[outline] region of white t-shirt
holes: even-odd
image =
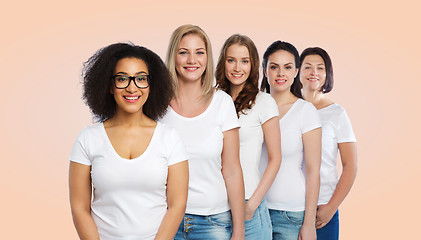
[[[77,138],[70,156],[71,161],[91,166],[91,176],[93,187],[93,199],[91,205],[91,214],[95,222],[101,240],[115,240],[154,239],[163,218],[167,210],[166,186],[167,180],[168,166],[187,160],[187,156],[181,139],[175,130],[158,122],[148,147],[142,155],[131,160],[120,157],[111,144],[102,123],[84,128]]]
[[[310,103],[301,99],[298,99],[280,121],[281,140],[282,160],[280,169],[273,183],[266,196],[268,208],[272,209],[290,211],[301,211],[305,210],[305,176],[302,169],[304,158],[302,135],[307,132],[317,128],[321,127],[319,115],[315,107]],[[265,145],[262,151],[261,171],[267,167],[267,150]]]
[[[260,181],[260,176],[259,167],[261,156],[262,146],[264,139],[264,135],[262,125],[271,118],[279,116],[278,108],[274,99],[268,93],[258,92],[255,102],[251,109],[244,110],[245,114],[240,113],[239,117],[240,127],[239,131],[240,141],[240,160],[243,172],[245,191],[245,199],[249,199],[256,189]]]
[[[356,142],[351,123],[344,108],[337,104],[332,104],[322,109],[318,110],[322,125],[322,158],[320,175],[321,181],[319,199],[318,205],[328,203],[335,190],[338,179],[337,165],[338,147],[338,143],[351,142]]]
[[[178,114],[170,107],[167,113],[161,121],[171,126],[177,130],[185,144],[187,152],[189,156],[189,187],[186,213],[200,215],[210,215],[228,211],[230,208],[228,201],[224,178],[222,174],[221,155],[223,147],[223,132],[235,128],[239,127],[239,125],[234,105],[230,96],[222,91],[215,91],[214,95],[208,108],[202,113],[196,117],[188,118],[182,116]]]

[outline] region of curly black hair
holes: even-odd
[[[83,92],[83,99],[85,104],[89,106],[95,122],[103,122],[113,117],[116,111],[116,103],[113,96],[110,92],[113,83],[112,78],[117,62],[122,59],[132,57],[143,60],[147,66],[150,77],[150,85],[149,83],[150,92],[148,98],[143,107],[143,113],[147,116],[155,121],[164,116],[168,107],[170,101],[173,96],[173,89],[171,81],[171,76],[164,63],[159,56],[150,50],[144,47],[135,45],[132,43],[116,43],[105,47],[99,50],[83,64],[82,76]]]

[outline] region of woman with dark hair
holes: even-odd
[[[339,239],[339,217],[338,208],[349,192],[356,177],[357,169],[357,158],[356,141],[349,118],[344,108],[337,104],[325,95],[333,89],[333,69],[331,59],[326,51],[318,47],[306,48],[301,54],[300,59],[302,63],[299,74],[300,80],[303,87],[303,95],[306,100],[312,103],[317,108],[320,115],[322,126],[322,158],[320,175],[321,181],[316,221],[317,235],[317,239],[324,240],[335,240]],[[338,180],[337,161],[338,149],[340,154],[342,166],[342,174]]]
[[[315,221],[320,179],[321,143],[321,125],[317,111],[313,105],[300,98],[299,80],[296,78],[300,64],[298,52],[292,44],[280,41],[274,41],[267,49],[263,57],[263,69],[264,75],[261,89],[269,92],[275,100],[278,106],[280,120],[282,163],[279,171],[273,183],[266,196],[273,229],[273,239],[278,240],[316,239]],[[262,167],[267,161],[267,152],[262,150]]]
[[[270,95],[259,91],[258,85],[259,75],[259,58],[257,50],[251,39],[244,35],[234,34],[225,41],[221,51],[216,70],[216,76],[218,88],[229,94],[232,98],[236,107],[237,115],[239,116],[240,128],[239,132],[240,140],[240,160],[243,172],[245,191],[245,238],[251,240],[260,239],[264,240],[268,239],[272,239],[272,231],[269,213],[264,198],[267,192],[274,180],[281,164],[281,156],[279,128],[278,109],[276,103]],[[269,158],[268,159],[268,166],[260,180],[259,166],[263,141],[265,139],[267,145]]]
[[[110,45],[97,51],[84,65],[83,80],[83,98],[90,109],[94,117],[99,123],[84,128],[76,139],[70,158],[69,182],[71,207],[74,223],[80,239],[172,239],[184,214],[186,204],[188,184],[188,168],[187,157],[181,139],[175,130],[156,120],[164,115],[173,94],[170,75],[160,57],[146,48],[131,44],[119,43]]]
[[[169,111],[162,120],[166,123],[178,130],[185,144],[189,158],[189,189],[186,213],[176,235],[175,239],[214,239],[218,240],[229,239],[244,239],[244,190],[243,179],[239,157],[239,144],[238,129],[239,125],[234,105],[229,95],[222,91],[216,90],[213,85],[214,74],[211,44],[207,35],[200,27],[192,25],[184,25],[177,28],[171,36],[166,62],[168,68],[173,77],[173,84],[176,89],[175,95],[171,101]]]

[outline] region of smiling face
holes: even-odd
[[[225,75],[232,85],[239,86],[244,86],[244,85],[250,74],[251,66],[250,57],[249,52],[246,46],[236,44],[229,46],[226,53],[225,68]]]
[[[321,91],[323,85],[324,85],[326,78],[326,69],[325,64],[322,57],[318,55],[307,55],[303,60],[300,70],[300,80],[305,90],[314,91]]]
[[[143,89],[139,88],[135,85],[134,81],[131,81],[128,87],[121,89],[116,88],[114,84],[111,90],[111,94],[113,94],[116,104],[117,113],[121,111],[128,113],[136,113],[142,110],[145,103],[148,97],[149,93],[149,87]],[[143,60],[131,57],[127,58],[120,59],[117,63],[115,68],[114,75],[118,75],[135,76],[144,74],[149,75],[147,66]]]
[[[192,34],[188,34],[181,39],[176,55],[175,64],[178,79],[181,81],[194,81],[201,80],[202,76],[206,69],[207,60],[206,47],[204,42],[198,35]]]
[[[296,68],[294,55],[287,51],[283,50],[278,50],[269,56],[267,66],[264,70],[264,73],[268,80],[270,87],[270,91],[284,91],[289,90],[294,81],[294,79],[298,73],[298,69]]]

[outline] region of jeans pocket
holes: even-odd
[[[232,225],[232,218],[231,213],[232,212],[228,211],[226,212],[225,212],[208,216],[208,221],[213,225],[223,227],[231,227]]]
[[[285,218],[289,221],[297,225],[302,225],[304,220],[304,211],[295,212],[291,211],[285,211],[284,214]]]
[[[245,220],[245,225],[246,229],[248,227],[260,226],[261,224],[260,214],[259,209],[255,209],[257,210],[255,211],[253,217],[249,220]]]

